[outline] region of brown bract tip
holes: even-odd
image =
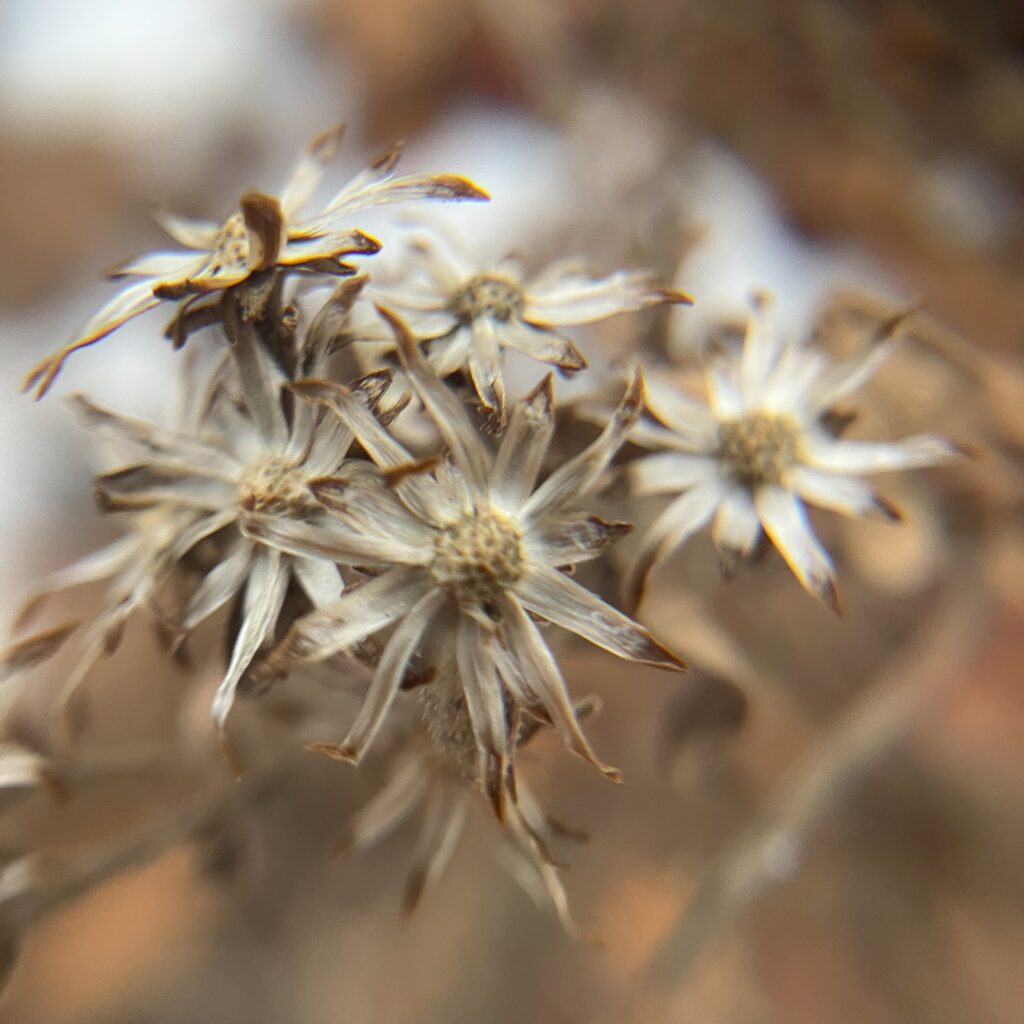
[[[901,509],[896,505],[887,499],[881,496],[876,494],[874,498],[875,505],[883,515],[890,520],[898,523],[903,521],[905,517]]]
[[[337,285],[328,300],[328,305],[347,313],[361,293],[369,280],[368,274],[359,274],[342,281]]]
[[[63,644],[67,638],[77,627],[78,622],[68,622],[15,643],[0,652],[0,680],[4,680],[15,673],[29,669],[52,656]]]
[[[383,243],[375,237],[357,229],[350,232],[350,242],[343,251],[350,254],[371,255],[378,253],[383,247]]]
[[[284,235],[284,215],[279,200],[275,197],[256,190],[247,190],[240,199],[240,207],[249,237],[249,262],[252,270],[264,270],[274,265],[278,259]]]
[[[309,753],[320,754],[335,760],[354,765],[358,763],[358,758],[353,748],[349,745],[323,742],[305,744],[303,749]]]
[[[342,387],[334,382],[317,379],[304,379],[285,384],[286,389],[306,401],[317,403],[329,403],[334,400],[336,391]]]
[[[310,480],[307,485],[309,489],[318,502],[327,508],[342,511],[346,510],[348,506],[348,495],[351,488],[351,481],[344,477],[334,476],[330,477],[321,477]]]
[[[432,455],[421,459],[381,469],[381,473],[388,485],[393,488],[409,477],[429,472],[436,468],[442,460],[440,455]]]
[[[587,369],[589,364],[584,356],[571,341],[566,340],[562,356],[556,364],[564,376],[569,377],[583,370]]]
[[[378,314],[386,321],[393,333],[400,359],[405,366],[425,367],[426,365],[410,330],[405,321],[396,313],[390,309],[379,304],[374,304]]]
[[[650,294],[655,303],[674,304],[693,305],[695,300],[690,294],[677,289],[666,287],[659,287],[653,289]]]
[[[242,761],[237,752],[223,731],[221,731],[220,737],[221,749],[237,781],[240,781],[244,773],[244,766]]]
[[[841,617],[843,613],[842,602],[838,586],[834,578],[830,576],[820,580],[813,580],[809,581],[815,595],[836,615]]]
[[[630,426],[638,419],[646,404],[646,395],[645,380],[642,367],[637,366],[633,371],[628,381],[625,393],[616,411],[615,416],[624,425]]]
[[[409,872],[406,881],[402,904],[402,911],[404,916],[409,917],[415,912],[422,900],[425,891],[428,878],[425,866],[417,864]]]
[[[522,399],[522,403],[529,406],[546,417],[552,413],[554,406],[554,373],[548,372],[530,393]]]
[[[376,411],[378,404],[387,392],[393,382],[393,376],[390,369],[385,368],[367,374],[350,382],[348,387],[351,392],[362,397],[371,410]]]
[[[658,640],[648,630],[643,630],[645,639],[650,649],[649,655],[642,660],[655,667],[677,672],[683,672],[689,670],[686,661],[670,650]]]
[[[390,173],[397,164],[401,157],[404,147],[404,141],[397,141],[390,149],[379,155],[370,162],[369,169],[385,174]]]
[[[905,326],[907,321],[922,310],[924,306],[923,300],[918,300],[902,308],[881,322],[875,330],[872,340],[873,344],[879,344],[893,337],[901,328]]]
[[[345,123],[340,123],[314,136],[308,145],[307,151],[314,159],[323,164],[329,163],[336,156],[345,132]]]
[[[441,174],[431,177],[434,198],[448,198],[469,201],[489,201],[491,197],[489,193],[471,180],[460,175]]]
[[[21,387],[21,392],[26,393],[35,389],[34,399],[38,401],[47,393],[62,368],[63,358],[59,356],[50,356],[35,366],[24,378]]]

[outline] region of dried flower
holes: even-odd
[[[266,667],[267,673],[330,657],[397,623],[382,653],[363,706],[342,745],[332,748],[335,757],[358,763],[382,724],[416,652],[429,660],[436,678],[459,677],[481,760],[479,771],[500,814],[510,756],[506,692],[514,704],[556,725],[569,746],[612,779],[618,772],[598,761],[578,725],[560,670],[530,613],[562,627],[623,658],[675,669],[681,664],[637,624],[558,570],[592,558],[629,527],[572,508],[597,482],[641,411],[643,389],[639,373],[631,380],[624,399],[600,437],[534,488],[554,427],[551,375],[515,409],[496,455],[492,455],[460,402],[431,371],[402,321],[382,309],[395,332],[398,353],[411,384],[447,444],[451,460],[416,461],[368,412],[348,389],[322,382],[297,382],[296,393],[328,407],[346,424],[381,471],[379,477],[341,474],[313,482],[312,491],[337,522],[331,533],[298,521],[250,514],[242,527],[251,535],[290,552],[348,559],[351,544],[358,542],[368,550],[367,567],[379,574],[334,603],[299,620]]]
[[[770,320],[770,304],[766,297],[756,303],[739,356],[723,355],[711,360],[705,372],[709,405],[688,397],[655,376],[649,386],[648,408],[659,423],[638,423],[629,438],[645,448],[666,449],[635,461],[629,468],[636,495],[679,494],[647,530],[638,558],[631,564],[625,585],[631,603],[638,604],[649,571],[712,519],[712,537],[727,569],[753,550],[763,528],[803,586],[836,611],[839,605],[832,562],[809,526],[804,501],[851,516],[879,512],[895,519],[899,515],[859,475],[934,465],[952,458],[958,450],[948,441],[933,435],[919,435],[896,442],[841,441],[828,427],[828,411],[867,381],[891,351],[891,337],[903,317],[894,318],[872,349],[849,361],[833,365],[822,352],[779,339]]]
[[[140,608],[152,608],[155,597],[177,564],[205,535],[189,509],[153,508],[132,516],[128,531],[114,542],[43,578],[15,617],[15,629],[24,629],[52,594],[72,588],[107,580],[106,591],[98,610],[90,619],[77,643],[76,661],[64,684],[63,701],[70,699],[98,659],[113,654],[118,648],[128,619]],[[73,633],[78,623],[67,623],[18,641],[4,652],[5,669],[27,669],[53,655]],[[79,397],[75,400],[84,408],[100,411]]]
[[[222,225],[170,215],[160,216],[160,224],[174,240],[192,251],[152,252],[112,272],[112,278],[135,278],[92,317],[75,340],[41,362],[25,378],[23,390],[35,389],[37,398],[46,393],[71,353],[96,343],[129,320],[167,300],[192,299],[231,288],[270,268],[341,275],[354,274],[354,268],[341,260],[345,255],[377,253],[380,243],[361,232],[342,226],[351,214],[372,206],[417,199],[487,199],[486,194],[467,179],[453,175],[417,175],[394,178],[393,171],[401,152],[398,147],[379,158],[341,190],[314,216],[301,215],[341,143],[341,126],[315,137],[305,150],[278,198],[252,189],[242,195],[239,207]]]
[[[415,271],[401,288],[376,290],[381,302],[408,317],[413,334],[428,341],[427,360],[438,376],[445,377],[461,371],[467,373],[483,406],[503,418],[505,391],[502,369],[502,349],[512,349],[558,368],[567,376],[587,367],[587,362],[571,341],[558,333],[558,327],[587,324],[662,303],[691,303],[690,297],[679,291],[655,286],[647,273],[621,270],[606,277],[595,277],[577,260],[556,262],[527,282],[518,259],[509,257],[494,266],[481,269],[453,245],[443,247],[421,238],[411,248]]]
[[[174,627],[177,641],[240,594],[242,605],[240,623],[227,669],[213,701],[213,717],[222,731],[239,682],[262,646],[272,641],[286,595],[293,579],[314,607],[329,605],[342,592],[343,580],[333,559],[311,554],[287,554],[234,529],[241,516],[251,512],[314,526],[335,551],[343,549],[349,562],[373,555],[371,542],[338,533],[308,489],[307,481],[340,471],[354,436],[342,422],[300,401],[289,418],[281,401],[282,373],[252,334],[241,328],[233,350],[238,366],[225,361],[212,383],[198,423],[190,430],[167,430],[102,409],[80,395],[72,399],[86,426],[130,463],[98,477],[95,491],[104,510],[133,513],[133,528],[127,536],[48,580],[46,591],[113,577],[106,604],[89,629],[91,638],[69,684],[69,693],[101,651],[111,651],[128,614],[149,601],[180,560],[203,539],[217,537],[217,560],[190,597]],[[341,284],[307,332],[297,360],[303,373],[316,377],[325,371],[336,323],[351,306],[365,279],[355,278]],[[364,378],[353,387],[354,400],[372,405],[388,385],[387,373]]]
[[[405,912],[411,914],[444,871],[459,840],[467,818],[482,795],[484,781],[477,774],[476,743],[465,702],[453,677],[422,688],[423,700],[419,723],[401,734],[388,779],[381,791],[352,818],[338,847],[341,851],[367,849],[380,841],[420,809],[422,817],[413,863],[407,878],[403,903]],[[520,779],[500,832],[503,858],[510,872],[532,898],[553,908],[567,931],[576,936],[580,933],[570,914],[567,897],[549,847],[556,836],[579,841],[587,837],[545,814],[526,785]],[[513,729],[517,748],[522,748],[539,730],[541,723],[533,719]],[[584,718],[594,707],[592,700],[576,704],[577,718]]]

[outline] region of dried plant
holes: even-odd
[[[353,213],[411,199],[485,199],[481,189],[457,175],[393,177],[397,150],[378,160],[311,216],[303,214],[341,137],[336,129],[313,140],[278,198],[248,191],[223,225],[165,217],[161,223],[190,252],[149,254],[116,272],[132,279],[69,343],[30,372],[25,385],[44,395],[68,357],[159,304],[176,304],[168,334],[179,347],[203,330],[216,339],[209,374],[182,359],[191,409],[173,429],[130,419],[78,395],[71,403],[111,464],[95,481],[99,507],[124,525],[121,538],[40,582],[19,616],[16,639],[0,658],[5,679],[72,651],[63,689],[65,702],[116,649],[131,619],[150,619],[165,647],[198,680],[213,654],[188,662],[184,643],[205,623],[216,623],[226,656],[212,700],[214,731],[245,780],[274,770],[265,755],[256,769],[235,751],[264,746],[265,730],[284,730],[289,746],[360,766],[375,739],[392,764],[387,783],[349,823],[347,845],[366,849],[423,805],[424,821],[405,901],[410,910],[447,863],[472,805],[491,806],[513,874],[577,933],[551,847],[552,839],[575,834],[546,815],[516,770],[521,749],[546,728],[610,780],[620,773],[597,758],[579,722],[592,703],[575,703],[561,665],[556,626],[624,660],[676,671],[684,664],[644,626],[601,596],[621,590],[632,614],[652,570],[708,522],[727,573],[767,535],[806,589],[836,609],[834,565],[807,521],[804,502],[853,516],[896,512],[861,476],[945,463],[957,447],[932,434],[878,444],[839,437],[850,418],[841,404],[880,367],[905,316],[889,316],[861,353],[836,363],[809,346],[781,341],[760,299],[741,344],[714,348],[704,366],[706,398],[697,398],[670,367],[634,361],[625,381],[595,380],[594,394],[618,387],[617,405],[583,405],[599,434],[562,413],[550,372],[525,394],[513,394],[502,367],[508,349],[571,374],[596,374],[562,330],[690,298],[633,269],[595,277],[575,258],[532,274],[513,261],[485,267],[418,239],[409,273],[377,284],[370,260],[357,277],[348,257],[374,255],[381,243],[346,225]],[[0,888],[1,953],[11,957],[19,935],[43,913],[109,875],[199,833],[234,803],[219,780],[125,835],[52,858],[43,847],[12,852]],[[2,814],[45,792],[56,793],[86,770],[73,737],[25,737],[11,715],[0,751]],[[27,624],[55,592],[87,583],[104,588],[93,614],[26,635]],[[260,715],[307,680],[322,678],[359,701],[353,718],[330,701],[312,711]],[[626,568],[605,558],[606,547],[629,533],[633,498],[666,494],[675,497],[644,532]],[[434,431],[434,442],[414,441],[399,426],[422,412]],[[631,487],[599,495],[622,467]],[[305,324],[299,309],[316,301],[321,309]]]

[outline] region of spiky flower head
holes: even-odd
[[[376,296],[383,304],[407,317],[413,334],[428,341],[427,362],[440,377],[465,372],[484,408],[503,419],[506,393],[502,362],[504,349],[511,349],[558,368],[568,377],[588,365],[572,341],[559,333],[559,328],[589,324],[620,314],[664,303],[691,303],[690,297],[681,292],[657,286],[647,272],[621,270],[604,277],[596,276],[578,260],[554,262],[538,275],[528,279],[518,258],[508,257],[494,265],[479,265],[454,244],[426,238],[416,240],[409,250],[414,261],[407,279],[400,286],[377,289]]]
[[[245,519],[244,531],[286,551],[347,559],[351,542],[364,544],[372,577],[334,603],[300,619],[265,668],[268,674],[344,652],[384,629],[392,627],[362,707],[346,738],[332,750],[338,758],[359,762],[382,724],[416,654],[427,661],[435,678],[458,677],[481,761],[479,771],[501,815],[512,752],[508,722],[513,705],[555,725],[569,746],[612,779],[619,774],[596,758],[576,719],[560,669],[534,619],[548,620],[625,659],[676,669],[681,663],[642,628],[560,570],[592,558],[629,527],[604,521],[578,508],[579,499],[594,488],[643,408],[642,376],[637,372],[605,430],[589,447],[554,471],[539,487],[536,482],[555,426],[551,375],[526,399],[515,406],[497,452],[492,452],[459,400],[430,369],[402,320],[382,309],[394,331],[399,355],[409,380],[447,445],[448,459],[416,460],[345,387],[314,381],[293,386],[298,395],[328,407],[352,431],[381,473],[340,474],[312,482],[312,491],[336,521],[330,533],[297,521],[251,514]]]
[[[248,513],[310,525],[332,538],[332,523],[307,486],[309,481],[338,472],[345,463],[354,436],[345,423],[305,402],[282,402],[285,376],[257,338],[241,324],[231,356],[222,361],[202,402],[198,420],[179,429],[166,429],[113,413],[79,395],[71,399],[87,428],[124,462],[97,478],[96,495],[103,509],[129,516],[128,534],[107,548],[58,573],[45,584],[44,591],[110,578],[107,599],[89,628],[85,649],[68,683],[69,696],[99,654],[112,650],[127,618],[136,609],[149,605],[174,568],[203,540],[213,539],[213,563],[172,622],[161,616],[173,646],[214,613],[236,599],[241,607],[227,669],[213,700],[213,718],[223,731],[238,685],[260,650],[272,642],[290,588],[297,587],[309,608],[329,605],[343,591],[343,579],[333,558],[283,552],[239,531],[236,524]],[[342,283],[306,332],[296,360],[302,372],[315,378],[325,371],[336,328],[366,280],[354,278]],[[368,410],[388,386],[386,373],[358,380],[349,393]],[[344,549],[347,563],[366,556],[368,543],[347,535],[335,539],[332,551]]]
[[[650,570],[710,521],[712,537],[727,568],[751,552],[764,531],[805,588],[835,610],[839,609],[833,563],[808,524],[805,502],[850,516],[877,513],[899,518],[892,506],[879,497],[863,475],[939,464],[957,455],[956,446],[936,435],[921,435],[894,442],[871,442],[840,439],[829,423],[829,412],[866,382],[890,353],[902,316],[891,319],[869,350],[845,362],[832,363],[824,353],[797,342],[782,341],[771,323],[771,301],[765,295],[756,300],[739,354],[719,353],[710,360],[705,372],[707,403],[693,399],[656,374],[649,384],[648,407],[655,421],[636,424],[629,438],[643,447],[663,450],[636,460],[629,468],[636,495],[678,494],[644,534],[638,558],[630,566],[625,585],[630,605],[638,604]]]
[[[333,196],[318,214],[303,214],[340,144],[343,131],[341,125],[314,138],[306,148],[278,197],[250,189],[241,196],[238,209],[221,224],[170,215],[158,217],[163,229],[188,251],[157,251],[138,258],[112,272],[111,277],[131,281],[87,322],[78,337],[33,368],[24,380],[23,390],[34,389],[38,398],[47,392],[69,355],[99,341],[126,322],[166,301],[185,300],[186,308],[197,299],[235,287],[258,274],[275,269],[345,276],[356,271],[343,257],[377,253],[381,243],[346,224],[352,214],[370,207],[415,199],[487,199],[486,193],[462,176],[442,174],[394,177],[400,147],[384,154]]]
[[[469,815],[481,804],[486,784],[477,774],[476,743],[471,722],[458,680],[449,676],[417,691],[422,697],[418,719],[397,735],[386,785],[347,823],[338,851],[370,849],[416,813],[421,816],[413,864],[408,873],[403,901],[405,913],[413,913],[426,893],[441,877],[456,847]],[[529,788],[520,778],[500,829],[500,855],[511,873],[532,898],[555,911],[568,933],[579,936],[551,848],[555,838],[583,841],[587,836],[545,813]],[[523,748],[544,727],[536,718],[516,719],[509,727],[516,747]],[[594,699],[577,702],[575,713],[581,720],[597,706]]]

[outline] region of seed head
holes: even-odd
[[[723,422],[718,428],[719,444],[718,456],[726,466],[735,481],[753,488],[764,485],[773,485],[782,482],[786,473],[797,461],[799,433],[799,425],[790,417],[760,412],[756,412],[742,418]]]
[[[521,286],[510,277],[497,274],[480,274],[471,278],[450,300],[450,308],[460,321],[469,322],[479,317],[490,316],[502,323],[518,318],[524,303]]]
[[[436,535],[434,558],[430,566],[430,573],[437,585],[452,592],[461,605],[486,602],[517,582],[522,576],[524,564],[521,533],[509,518],[490,508],[485,512],[473,512]]]

